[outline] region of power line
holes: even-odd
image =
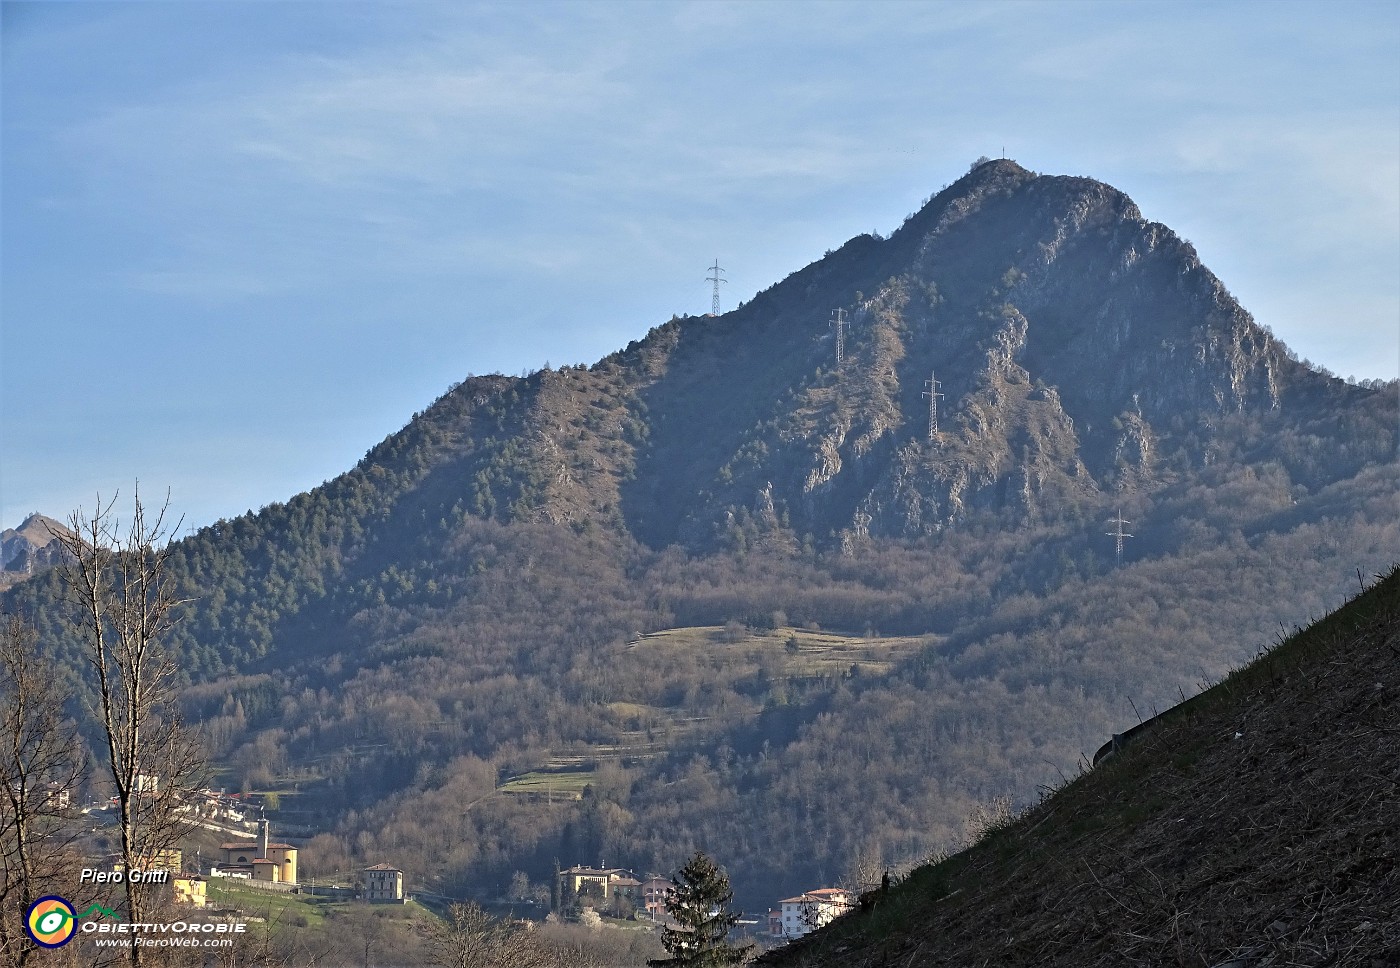
[[[848,321],[845,309],[837,309],[832,311],[832,319],[830,325],[835,331],[836,362],[838,365],[844,361],[845,332]]]
[[[1110,524],[1114,526],[1114,531],[1104,532],[1108,536],[1115,537],[1116,555],[1116,566],[1120,567],[1124,548],[1124,539],[1136,537],[1132,534],[1123,531],[1124,525],[1133,523],[1122,518],[1120,509],[1115,520],[1111,520]]]
[[[712,315],[717,317],[720,313],[720,292],[719,288],[720,284],[728,282],[720,275],[725,271],[720,267],[716,256],[714,265],[710,267],[711,275],[707,276],[705,280],[713,283],[712,307]]]
[[[939,391],[942,382],[936,380],[936,371],[931,371],[930,379],[924,381],[927,388],[922,395],[929,399],[929,415],[928,438],[931,442],[936,439],[938,432],[937,400],[945,395]]]

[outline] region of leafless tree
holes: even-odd
[[[963,822],[963,841],[959,846],[966,849],[974,846],[995,832],[1008,826],[1017,818],[1012,797],[1003,795],[998,795],[985,802],[976,802]]]
[[[884,862],[882,846],[877,840],[869,839],[862,843],[850,854],[841,876],[840,883],[854,894],[858,895],[876,888],[880,885],[882,875],[889,869]]]
[[[147,512],[137,491],[129,524],[123,527],[113,511],[114,501],[104,505],[100,498],[91,516],[78,509],[69,517],[70,534],[56,534],[67,555],[62,575],[73,611],[73,628],[93,672],[97,723],[104,742],[119,818],[122,863],[127,871],[165,864],[191,826],[180,810],[185,794],[203,784],[205,760],[193,733],[183,729],[176,704],[177,664],[165,641],[186,602],[177,598],[169,569],[168,538],[179,526],[166,530],[168,499],[152,517]],[[127,915],[132,922],[143,921],[150,887],[131,883],[129,876],[125,883]],[[141,946],[129,948],[131,964],[139,967],[144,960]]]
[[[447,919],[434,929],[430,942],[432,964],[446,968],[523,968],[547,964],[549,959],[527,932],[515,926],[491,917],[473,903],[457,903],[450,906]]]
[[[0,617],[0,965],[25,965],[36,949],[26,939],[20,927],[31,904],[60,885],[71,889],[75,863],[71,847],[78,834],[70,802],[85,768],[81,742],[75,725],[64,715],[60,677],[38,656],[34,630],[17,616]]]

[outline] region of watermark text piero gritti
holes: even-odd
[[[83,868],[80,875],[80,883],[101,884],[118,884],[122,883],[141,884],[168,884],[170,874],[169,870],[143,870],[134,868],[129,871],[119,870],[101,870],[89,868]]]

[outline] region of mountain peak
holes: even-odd
[[[53,540],[55,535],[68,533],[69,529],[61,522],[36,511],[29,514],[16,529],[6,529],[3,533],[5,538],[22,537],[39,547],[43,547]]]
[[[637,449],[635,482],[625,485],[621,505],[635,533],[652,543],[704,544],[756,506],[790,522],[795,533],[911,536],[936,531],[977,510],[1022,516],[1098,513],[1128,493],[1151,493],[1209,466],[1234,423],[1301,419],[1324,395],[1356,408],[1364,394],[1305,368],[1241,307],[1186,242],[1164,225],[1147,221],[1126,193],[1088,177],[1039,175],[1008,159],[983,162],[934,197],[887,240],[860,236],[719,320],[690,321],[657,337],[635,392],[652,416],[665,415]],[[938,427],[923,393],[930,379],[939,380]],[[1377,431],[1375,455],[1386,453],[1394,433]],[[831,317],[845,313],[839,336]]]
[[[59,553],[56,535],[72,533],[61,522],[37,512],[31,512],[17,528],[5,529],[0,535],[0,569],[27,572],[47,566],[57,559]]]
[[[1025,168],[1014,160],[1005,158],[995,159],[988,159],[984,158],[973,164],[966,175],[959,179],[954,185],[977,178],[983,179],[994,178],[1019,178],[1036,177],[1036,173]]]
[[[1246,427],[1303,421],[1325,397],[1352,411],[1369,394],[1307,370],[1245,312],[1187,243],[1165,226],[1147,221],[1127,194],[1089,177],[1040,175],[1008,159],[984,161],[935,196],[887,239],[861,235],[718,318],[673,319],[584,373],[562,372],[519,388],[520,411],[492,408],[490,446],[502,446],[467,502],[501,519],[606,524],[656,547],[676,542],[697,549],[735,541],[735,528],[763,531],[779,542],[929,535],[979,512],[1023,520],[1099,514],[1130,494],[1149,494],[1199,475]],[[1335,472],[1344,475],[1394,448],[1394,432],[1376,427],[1364,456],[1353,452]],[[1312,486],[1329,478],[1311,457],[1297,467]],[[929,379],[938,380],[937,428],[925,392]]]
[[[941,220],[948,216],[959,217],[975,209],[983,198],[991,194],[1006,194],[1037,178],[1036,174],[1009,158],[976,162],[967,173],[931,197],[918,212],[914,213],[896,233],[894,237],[916,235],[921,236],[939,225]]]

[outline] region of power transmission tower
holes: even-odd
[[[845,309],[837,309],[832,311],[832,319],[830,325],[835,330],[836,362],[838,366],[844,360],[845,331],[848,321]]]
[[[1120,509],[1115,519],[1109,523],[1114,526],[1114,531],[1104,532],[1108,536],[1116,537],[1116,566],[1121,567],[1121,562],[1124,546],[1124,539],[1136,537],[1132,534],[1123,531],[1124,525],[1133,523],[1122,518]]]
[[[931,371],[930,379],[925,381],[927,389],[922,393],[929,401],[929,416],[928,439],[933,442],[938,434],[937,400],[945,395],[939,391],[942,382],[936,380],[936,371]]]
[[[716,257],[714,265],[710,267],[711,275],[707,276],[706,280],[713,283],[712,307],[712,311],[711,315],[716,316],[720,315],[720,292],[719,287],[721,283],[727,283],[726,279],[722,278],[723,269],[719,265]]]

